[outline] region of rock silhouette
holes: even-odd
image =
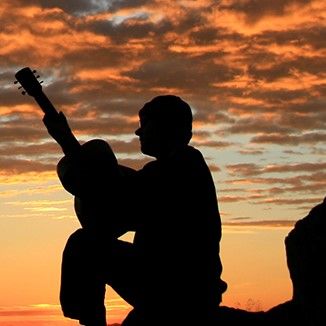
[[[313,207],[307,216],[296,222],[295,226],[290,232],[285,240],[287,262],[293,286],[293,296],[291,300],[273,308],[267,312],[272,320],[276,322],[288,323],[292,322],[298,325],[308,325],[319,326],[326,325],[326,312],[325,314],[326,299],[325,295],[326,291],[326,269],[325,265],[326,249],[326,196],[323,202]]]
[[[326,325],[326,314],[324,309],[326,305],[325,290],[326,292],[326,269],[325,265],[326,243],[326,197],[323,202],[312,208],[308,215],[297,221],[294,227],[289,233],[285,239],[286,254],[288,267],[293,286],[293,294],[292,299],[276,306],[267,311],[252,312],[223,306],[218,308],[218,313],[216,317],[216,325],[235,325],[235,324],[252,326],[257,325],[268,325],[272,326],[279,325],[319,326]]]

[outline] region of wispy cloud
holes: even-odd
[[[276,228],[280,227],[291,228],[293,227],[296,221],[294,220],[258,220],[254,221],[236,221],[224,222],[222,227],[261,227]]]

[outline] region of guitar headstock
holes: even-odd
[[[15,75],[16,79],[15,84],[19,82],[21,86],[20,85],[19,89],[23,88],[25,90],[21,92],[24,96],[27,92],[27,94],[34,97],[38,95],[42,92],[42,88],[41,84],[43,81],[39,82],[38,78],[40,77],[39,75],[35,76],[36,70],[32,71],[29,67],[25,67],[18,71]]]

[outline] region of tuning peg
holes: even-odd
[[[35,73],[38,71],[36,70],[31,71],[34,73]]]
[[[41,84],[45,81],[41,81],[39,83]]]
[[[19,87],[17,88],[20,89],[23,87],[21,86]]]
[[[26,95],[26,91],[22,91],[22,95]]]
[[[15,79],[14,84],[17,84],[19,82],[16,80]]]
[[[40,75],[37,75],[36,78],[40,78]]]

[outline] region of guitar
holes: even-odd
[[[81,145],[75,140],[80,147],[80,152],[79,156],[80,160],[77,164],[72,164],[67,156],[64,156],[59,162],[57,166],[57,172],[60,180],[64,188],[69,192],[75,196],[75,211],[77,216],[83,227],[87,227],[94,223],[102,226],[101,220],[107,215],[106,210],[96,209],[97,206],[103,207],[97,203],[89,202],[88,198],[79,198],[78,194],[79,190],[79,179],[83,179],[84,184],[89,184],[89,188],[93,191],[96,186],[95,181],[112,176],[118,177],[124,172],[131,173],[131,169],[119,166],[117,160],[108,143],[103,140],[95,139],[88,141]],[[16,79],[15,84],[20,83],[19,89],[24,89],[22,92],[23,95],[27,94],[33,97],[48,118],[58,118],[59,114],[49,99],[43,92],[41,82],[38,81],[39,76],[35,75],[36,71],[32,71],[28,66],[18,71],[15,75]],[[121,229],[116,232],[121,235]]]

